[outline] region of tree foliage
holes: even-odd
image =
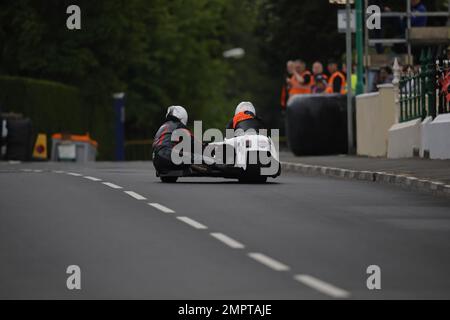
[[[325,62],[329,58],[339,58],[343,54],[345,45],[344,35],[337,33],[336,18],[337,6],[329,4],[327,0],[302,1],[288,0],[41,0],[2,0],[0,4],[0,74],[52,80],[79,87],[94,115],[111,106],[111,93],[121,91],[126,92],[127,117],[126,132],[128,139],[151,138],[168,105],[177,104],[186,106],[190,114],[190,120],[201,119],[208,126],[223,127],[239,100],[252,100],[271,127],[279,126],[279,110],[278,101],[286,59],[301,58],[310,63],[317,59]],[[81,7],[82,30],[76,31],[66,29],[66,8],[73,3]],[[240,46],[247,52],[243,59],[223,59],[222,51]]]
[[[0,5],[0,74],[17,75],[58,81],[79,87],[93,107],[110,105],[110,97],[113,92],[122,91],[127,92],[127,134],[134,137],[149,137],[160,121],[167,106],[173,104],[185,105],[190,111],[191,119],[203,119],[210,125],[222,125],[232,108],[226,99],[227,81],[231,71],[229,63],[223,59],[222,52],[227,45],[228,21],[222,19],[231,6],[226,0],[184,0],[174,1],[152,0],[81,0],[77,1],[55,0],[4,0]],[[71,4],[78,4],[82,13],[82,29],[78,31],[68,30],[65,25],[67,17],[66,8]]]

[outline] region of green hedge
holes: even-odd
[[[93,105],[83,98],[80,92],[77,88],[59,83],[48,81],[17,77],[0,76],[0,102],[3,112],[11,112],[20,113],[32,120],[34,133],[47,133],[48,137],[57,132],[65,132],[75,134],[84,134],[88,131],[92,138],[99,142],[99,160],[113,159],[113,107],[106,105]]]

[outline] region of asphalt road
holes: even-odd
[[[315,299],[450,298],[450,201],[381,184],[286,174],[264,185],[243,185],[224,179],[185,179],[175,184],[162,184],[156,177],[151,163],[136,162],[132,163],[94,163],[87,166],[53,163],[0,164],[0,298],[107,298],[186,299]],[[366,285],[368,265],[378,265],[381,270],[381,290],[369,290]],[[78,265],[81,270],[81,290],[68,290],[66,268],[70,265]]]

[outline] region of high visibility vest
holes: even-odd
[[[356,92],[357,82],[357,76],[356,74],[352,74],[351,77],[351,85],[353,92]]]
[[[254,117],[253,115],[243,112],[238,112],[233,118],[233,129],[235,129],[237,124],[242,121],[250,119],[253,119]]]
[[[291,83],[291,87],[289,91],[289,95],[302,94],[308,94],[312,92],[312,87],[314,84],[314,79],[311,73],[307,70],[306,70],[300,74],[302,75],[300,76],[304,77],[308,75],[310,76],[310,80],[308,84],[300,84],[297,79],[295,75],[292,76],[290,81]]]
[[[340,93],[342,94],[346,94],[347,90],[346,89],[346,79],[344,75],[344,74],[339,71],[335,71],[330,77],[328,81],[328,86],[326,90],[327,93],[334,93],[333,88],[333,83],[336,78],[339,77],[341,78],[341,86]]]

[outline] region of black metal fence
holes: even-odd
[[[420,66],[417,70],[413,67],[403,72],[400,78],[399,85],[400,122],[403,122],[419,118],[423,119],[430,115],[433,119],[439,114],[450,113],[450,62],[447,58],[446,53],[441,55],[437,58],[433,56],[431,49],[421,51]]]

